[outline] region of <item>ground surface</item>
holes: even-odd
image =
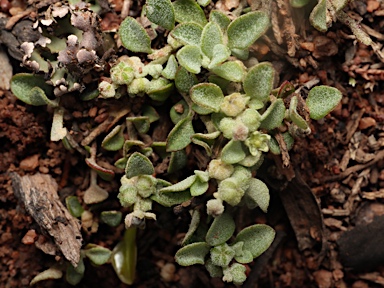
[[[336,87],[344,93],[342,103],[323,120],[311,123],[312,134],[296,143],[290,154],[290,169],[283,169],[279,158],[269,156],[266,162],[271,164],[260,176],[270,185],[272,196],[271,206],[267,215],[256,212],[245,212],[238,218],[245,224],[266,222],[277,230],[276,240],[269,250],[249,266],[249,278],[244,287],[374,287],[384,286],[384,248],[382,243],[384,226],[384,129],[383,60],[370,48],[356,42],[347,27],[336,22],[326,35],[318,32],[307,24],[304,10],[290,12],[285,0],[275,0],[273,4],[273,29],[253,45],[254,52],[260,60],[271,61],[279,73],[279,83],[287,80],[299,86],[317,78],[323,84]],[[38,250],[26,234],[34,238],[38,227],[18,204],[13,192],[8,172],[14,171],[22,175],[38,172],[51,175],[59,185],[59,195],[63,198],[74,193],[80,197],[87,186],[87,168],[78,154],[68,152],[62,144],[49,142],[50,119],[51,114],[16,101],[11,92],[3,89],[0,96],[0,287],[27,287],[32,278],[55,263],[55,259]],[[189,222],[178,215],[176,220],[172,211],[164,212],[162,217],[138,235],[138,262],[136,287],[225,287],[219,279],[210,279],[207,273],[199,267],[183,268],[165,264],[174,263],[173,256]],[[354,1],[346,9],[366,30],[378,44],[384,42],[384,5],[377,1]],[[107,265],[96,268],[87,263],[85,278],[79,287],[125,287],[116,277],[112,268]],[[112,248],[122,236],[123,226],[113,229],[101,223],[97,233],[84,233],[85,241]],[[115,9],[102,16],[104,28],[118,27],[122,10],[121,1],[115,1]],[[9,17],[27,5],[22,1],[1,0],[2,17]],[[216,2],[217,9],[228,10],[238,7],[238,0]],[[63,281],[45,282],[39,287],[67,287]],[[112,193],[117,190],[117,183],[111,184],[105,182],[103,187]],[[285,175],[289,178],[296,174],[291,183],[281,178],[276,180],[269,175]],[[141,4],[136,2],[128,13],[135,16]],[[110,208],[119,209],[118,202],[112,200],[105,204]],[[19,62],[12,60],[14,71],[20,71]],[[164,267],[171,267],[168,278]],[[73,112],[74,117],[82,117],[75,113],[76,107]],[[98,107],[99,115],[104,107]]]

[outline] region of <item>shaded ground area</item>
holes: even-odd
[[[277,230],[276,240],[269,250],[249,265],[249,277],[244,287],[289,287],[350,287],[359,288],[384,286],[383,254],[384,201],[384,128],[383,63],[379,53],[375,53],[372,49],[356,42],[348,28],[336,22],[326,35],[312,29],[302,15],[309,11],[290,12],[286,1],[277,0],[272,3],[272,29],[252,47],[259,60],[271,61],[279,74],[279,84],[286,80],[309,89],[315,82],[336,87],[344,93],[342,103],[325,119],[311,124],[312,135],[297,142],[290,154],[290,168],[283,168],[282,158],[269,156],[259,174],[270,186],[272,195],[271,206],[267,215],[254,211],[241,211],[237,219],[243,226],[253,223],[268,223]],[[37,173],[49,174],[58,182],[61,200],[70,195],[82,196],[89,183],[86,165],[78,154],[67,151],[62,144],[49,142],[49,129],[51,113],[29,107],[15,100],[9,91],[0,91],[0,180],[0,287],[27,287],[32,278],[55,263],[54,257],[45,254],[32,245],[41,235],[36,224],[19,205],[13,193],[10,179],[6,172],[16,171],[21,175]],[[136,287],[231,287],[222,283],[220,279],[210,279],[207,272],[200,267],[181,268],[175,264],[173,257],[188,226],[189,217],[186,211],[176,215],[172,211],[156,207],[155,211],[161,216],[156,223],[149,222],[147,228],[138,234],[138,262]],[[384,42],[383,27],[384,5],[377,1],[353,1],[346,10],[355,17],[378,44]],[[109,265],[96,268],[87,262],[85,277],[80,287],[126,287],[117,278]],[[82,231],[85,243],[93,243],[112,248],[120,239],[124,229],[123,224],[113,229],[101,223],[97,232]],[[82,123],[104,117],[102,104],[93,110],[85,105],[73,107],[72,116]],[[116,8],[102,16],[102,24],[105,30],[119,25],[123,1],[110,1]],[[236,9],[239,1],[217,1],[216,8],[224,10]],[[102,182],[101,186],[111,193],[110,199],[116,199],[117,183]],[[63,280],[39,284],[42,287],[67,287]],[[4,1],[9,7],[2,7],[4,13],[10,13],[9,8],[22,7],[27,4]],[[110,209],[120,209],[118,200],[110,200],[102,204]],[[141,5],[133,4],[130,14],[136,15]]]

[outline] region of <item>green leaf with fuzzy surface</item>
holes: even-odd
[[[209,21],[212,22],[217,23],[223,31],[226,30],[231,21],[227,15],[226,15],[222,12],[218,10],[212,10],[209,16]]]
[[[249,209],[252,209],[258,206],[259,206],[262,211],[266,213],[269,205],[270,197],[269,190],[265,183],[260,180],[255,178],[251,178],[249,183],[249,187],[246,191],[245,194],[246,200],[248,197],[248,201],[246,201],[246,203]]]
[[[146,3],[146,15],[149,20],[154,23],[168,30],[172,30],[174,28],[175,20],[175,14],[173,6],[170,0],[147,0]]]
[[[246,156],[241,143],[240,141],[231,140],[226,144],[222,150],[221,157],[222,161],[228,164],[234,164],[239,162],[243,160]]]
[[[208,66],[208,69],[211,69],[227,60],[230,57],[231,53],[231,52],[227,46],[222,44],[218,44],[213,47],[214,54],[213,52],[213,55],[211,61]]]
[[[203,9],[193,0],[176,0],[173,4],[174,8],[176,21],[180,23],[190,22],[194,22],[201,25],[202,26],[204,26],[207,22]]]
[[[175,85],[177,89],[180,93],[188,94],[190,89],[192,88],[192,86],[198,83],[198,80],[196,76],[188,71],[183,67],[179,67],[176,73],[175,78]]]
[[[274,101],[262,115],[260,121],[261,119],[261,123],[260,127],[266,129],[271,130],[276,128],[280,126],[285,116],[285,113],[286,109],[284,103],[282,99],[276,99],[278,100]]]
[[[13,76],[11,80],[10,87],[13,94],[20,100],[30,105],[39,106],[46,105],[48,104],[55,107],[57,106],[57,102],[48,99],[47,94],[52,96],[53,92],[52,86],[45,83],[43,76],[25,73],[20,73]]]
[[[316,6],[315,6],[310,15],[310,21],[312,26],[318,30],[322,32],[326,32],[330,24],[327,20],[327,8],[326,6],[327,0],[320,0]]]
[[[169,207],[180,204],[191,199],[192,197],[189,191],[182,191],[184,192],[166,193],[160,193],[158,192],[150,197],[151,199],[152,200],[165,207]]]
[[[210,249],[210,247],[207,243],[203,242],[197,242],[185,246],[180,249],[176,252],[175,259],[178,264],[182,266],[190,266],[196,264],[204,264],[205,262],[205,257],[208,253]]]
[[[206,242],[211,246],[216,246],[224,243],[231,238],[235,230],[236,226],[234,221],[231,215],[227,213],[224,213],[219,216],[215,218],[210,227],[206,235]]]
[[[178,122],[170,132],[167,139],[167,144],[166,148],[167,152],[170,152],[184,149],[184,148],[190,144],[192,135],[195,134],[192,124],[192,115],[190,116],[185,118]]]
[[[237,235],[234,243],[237,243],[241,241],[244,242],[243,249],[251,252],[254,259],[259,256],[268,249],[268,248],[272,243],[274,239],[275,235],[274,229],[267,225],[261,224],[257,224],[248,227],[239,232],[239,234]]]
[[[212,59],[216,51],[214,51],[214,47],[218,44],[223,44],[223,35],[219,25],[213,22],[211,22],[206,25],[205,26],[201,35],[201,49],[203,53],[211,59]]]
[[[186,23],[182,23],[178,25],[170,32],[172,36],[173,37],[180,42],[185,45],[194,45],[199,46],[200,44],[201,36],[203,29],[200,25],[193,22],[188,22]]]
[[[93,244],[88,244],[85,248],[85,254],[90,260],[94,265],[102,265],[106,263],[110,258],[112,253],[109,249]]]
[[[303,7],[309,3],[309,0],[290,0],[290,5],[295,8],[299,8]]]
[[[119,35],[123,45],[125,48],[133,52],[137,52],[150,53],[152,52],[151,47],[151,41],[149,36],[145,30],[134,18],[130,17],[126,17],[121,24],[119,30]]]
[[[184,191],[190,188],[193,183],[194,183],[196,179],[196,175],[191,175],[185,179],[173,185],[166,187],[162,188],[160,191],[160,193],[173,192],[179,192]]]
[[[266,32],[270,24],[268,14],[265,12],[259,11],[255,11],[243,15],[239,17],[229,24],[227,31],[228,39],[228,45],[232,50],[232,48],[243,49],[247,49],[251,45],[261,36]]]
[[[245,68],[244,64],[240,61],[229,61],[217,66],[216,66],[211,69],[212,72],[221,77],[227,80],[234,82],[240,82],[243,80],[245,73]]]
[[[190,89],[190,94],[192,101],[198,105],[209,109],[213,112],[220,112],[220,106],[224,99],[223,93],[219,86],[212,83],[202,83],[194,86]]]
[[[187,70],[192,73],[197,74],[199,74],[201,70],[202,58],[201,52],[199,47],[194,45],[187,45],[180,49],[176,54],[177,59],[181,66],[182,66]]]
[[[131,178],[135,176],[144,175],[152,175],[154,172],[154,168],[151,162],[147,157],[142,154],[138,152],[134,152],[129,158],[127,162],[126,169],[126,176],[127,178]]]
[[[310,113],[310,117],[315,120],[318,120],[324,117],[336,107],[339,103],[342,97],[342,93],[337,89],[333,87],[325,86],[317,86],[311,89],[306,100],[306,103],[309,109]]]
[[[256,65],[251,68],[248,72],[244,79],[243,86],[245,93],[253,99],[257,99],[265,102],[268,98],[270,94],[273,87],[274,78],[275,74],[275,71],[271,63],[265,62]]]

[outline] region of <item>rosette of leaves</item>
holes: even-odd
[[[178,250],[175,256],[176,261],[179,265],[188,266],[198,264],[204,265],[212,277],[221,277],[224,282],[232,282],[237,285],[241,285],[246,279],[246,268],[243,264],[249,263],[266,251],[273,241],[275,236],[275,231],[269,226],[262,224],[258,224],[250,226],[242,230],[233,238],[233,235],[236,227],[232,215],[225,213],[214,219],[204,238],[197,242],[189,243],[188,241],[193,238],[193,231],[196,231],[200,221],[195,221],[186,235],[188,239],[184,239],[185,246]]]

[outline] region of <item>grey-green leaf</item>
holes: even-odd
[[[309,0],[290,0],[290,5],[295,8],[299,8],[303,7],[309,3]]]
[[[175,85],[178,91],[185,94],[188,94],[192,86],[198,83],[198,81],[197,77],[193,74],[189,72],[183,67],[179,67],[176,73],[175,78]]]
[[[246,156],[244,150],[240,141],[230,140],[224,147],[222,150],[221,156],[221,160],[226,163],[229,164],[234,164],[239,162],[243,160]]]
[[[165,207],[169,207],[180,204],[191,199],[192,198],[189,191],[182,191],[184,192],[166,193],[161,193],[157,192],[157,193],[151,196],[151,200],[155,201],[156,202]]]
[[[115,151],[119,150],[123,147],[125,139],[124,140],[123,131],[121,125],[117,125],[104,139],[102,142],[102,147],[107,150],[110,151]]]
[[[251,68],[248,72],[244,79],[243,86],[245,93],[253,99],[257,99],[265,102],[268,98],[270,94],[273,87],[274,78],[275,74],[275,71],[271,63],[267,62],[263,62],[256,65]]]
[[[139,52],[150,53],[152,52],[151,47],[151,41],[149,36],[143,27],[133,18],[128,16],[124,20],[121,24],[119,30],[119,35],[121,40],[124,47],[129,50],[135,52]]]
[[[229,61],[217,66],[216,66],[211,69],[212,72],[221,77],[227,80],[234,82],[240,82],[243,80],[245,73],[245,67],[242,62],[238,61]]]
[[[261,36],[266,32],[270,24],[268,14],[262,11],[256,11],[245,14],[239,17],[229,24],[227,31],[228,39],[228,45],[230,48],[245,49],[251,45]]]
[[[202,26],[204,26],[207,22],[204,12],[200,6],[193,0],[176,0],[173,4],[174,8],[176,21],[180,23],[190,22],[194,22],[201,25]]]
[[[201,36],[203,29],[199,24],[192,22],[188,22],[186,23],[182,23],[178,25],[170,32],[172,36],[173,37],[180,42],[185,45],[194,45],[199,46],[200,42]]]
[[[246,191],[245,194],[246,196],[250,201],[245,202],[250,209],[256,208],[255,207],[259,206],[262,211],[266,213],[269,205],[270,197],[269,190],[265,183],[260,180],[255,178],[251,178],[249,183],[249,187]]]
[[[231,21],[227,15],[226,15],[222,12],[218,10],[212,10],[209,16],[210,23],[211,22],[213,22],[218,24],[223,31],[226,30]]]
[[[213,222],[206,235],[206,241],[209,245],[214,246],[216,246],[224,243],[231,238],[235,230],[236,226],[232,216],[227,213],[224,213],[219,216],[215,218]]]
[[[194,45],[187,45],[180,49],[176,54],[177,59],[180,65],[190,72],[195,74],[199,74],[201,70],[202,58],[201,52],[199,47]]]
[[[127,178],[131,178],[135,176],[144,175],[152,175],[154,172],[154,168],[151,162],[147,157],[142,154],[138,152],[134,152],[129,158],[127,162],[125,173],[126,171],[126,174]]]
[[[315,120],[318,120],[324,117],[336,107],[340,101],[342,97],[342,93],[337,89],[333,87],[325,86],[317,86],[311,89],[306,100],[306,103],[309,109],[310,113],[310,117]]]
[[[316,6],[315,6],[310,15],[310,21],[313,27],[322,32],[326,32],[328,28],[327,15],[327,6],[326,8],[327,1],[325,0],[320,0]]]
[[[168,30],[172,30],[174,28],[175,20],[175,14],[173,6],[170,0],[147,0],[146,3],[146,15],[149,20],[154,23]]]
[[[269,130],[275,129],[281,125],[284,118],[286,109],[284,103],[282,99],[276,99],[278,100],[274,101],[262,115],[260,121],[261,119],[261,123],[260,127]]]
[[[167,144],[166,148],[167,152],[170,152],[184,149],[187,145],[189,145],[191,141],[191,136],[195,133],[192,124],[192,116],[190,116],[185,118],[178,122],[175,126],[170,132],[167,139]]]
[[[85,254],[90,260],[93,264],[98,265],[102,265],[104,264],[110,259],[112,252],[108,249],[101,246],[96,245],[92,244],[89,244],[88,247],[89,248],[85,247]]]
[[[57,103],[47,98],[46,94],[51,95],[53,90],[51,86],[45,83],[44,76],[25,73],[20,73],[13,76],[11,80],[10,87],[13,94],[20,100],[30,105],[38,106],[45,105],[49,104],[53,106],[57,106]]]
[[[202,107],[207,108],[215,112],[220,112],[220,106],[224,99],[223,93],[219,86],[215,84],[211,83],[202,83],[196,85],[191,88],[190,93],[191,98],[193,102]]]
[[[193,183],[194,183],[196,179],[196,175],[191,175],[185,179],[173,185],[162,188],[159,192],[161,193],[172,192],[181,192],[186,190],[190,188]]]
[[[243,250],[249,250],[252,254],[253,258],[260,256],[264,252],[265,252],[272,243],[274,239],[275,235],[274,229],[267,225],[261,224],[257,224],[248,227],[239,232],[240,233],[236,236],[235,243],[242,241],[244,241]]]
[[[203,242],[197,242],[185,246],[180,249],[176,252],[175,259],[178,264],[182,266],[190,266],[196,264],[204,264],[205,262],[205,257],[208,253],[210,249],[210,247],[207,243]]]
[[[223,35],[219,25],[213,22],[211,22],[206,25],[205,26],[201,35],[201,49],[203,53],[211,59],[212,59],[215,54],[214,47],[218,44],[223,44]]]

